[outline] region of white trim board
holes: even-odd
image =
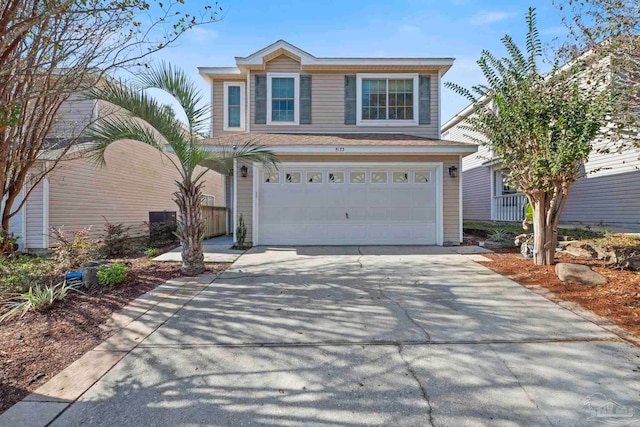
[[[246,115],[246,87],[245,82],[223,82],[223,131],[245,131]],[[236,127],[230,127],[228,124],[228,116],[229,106],[228,102],[229,94],[229,87],[240,87],[240,126]]]
[[[364,154],[368,153],[375,154],[395,154],[410,153],[433,154],[443,155],[450,154],[458,155],[461,154],[470,154],[476,152],[478,148],[476,145],[460,146],[434,145],[436,146],[375,146],[347,145],[343,146],[337,145],[285,145],[280,146],[270,146],[267,148],[276,153],[281,153],[310,154],[317,153],[343,155],[348,154]],[[205,147],[211,151],[222,151],[226,148],[222,146],[210,146]]]

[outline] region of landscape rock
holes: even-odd
[[[101,260],[97,261],[91,261],[81,264],[81,271],[83,275],[83,284],[85,287],[94,286],[98,284],[97,272],[98,268],[102,265],[108,265],[113,264],[109,261],[105,260]]]
[[[583,242],[577,241],[569,242],[564,246],[564,251],[576,257],[591,258],[598,258],[598,251],[589,244]]]
[[[635,256],[626,260],[629,269],[633,271],[640,271],[640,256]]]
[[[555,266],[555,271],[558,277],[562,282],[592,286],[600,286],[606,284],[606,278],[593,270],[587,266],[578,264],[560,263]]]

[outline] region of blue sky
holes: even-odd
[[[221,21],[193,29],[180,40],[179,44],[157,54],[157,58],[168,60],[183,67],[203,89],[207,91],[207,85],[197,73],[197,66],[234,66],[234,56],[246,56],[281,38],[316,56],[417,57],[454,57],[457,61],[443,79],[468,86],[482,82],[482,76],[475,62],[484,48],[498,55],[504,54],[500,40],[505,34],[511,34],[519,43],[525,35],[525,15],[529,6],[536,6],[538,13],[538,26],[544,42],[549,43],[566,33],[561,22],[559,11],[549,1],[463,0],[438,1],[432,0],[356,1],[338,0],[310,1],[292,0],[271,2],[252,0],[221,0],[220,5],[224,10],[224,17]],[[468,104],[463,98],[445,89],[442,95],[442,118],[443,123]],[[187,4],[195,11],[205,3],[198,0],[187,0]]]

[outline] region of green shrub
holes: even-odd
[[[52,237],[57,241],[56,245],[53,250],[53,257],[60,271],[67,271],[70,269],[79,267],[84,262],[86,262],[94,258],[98,248],[97,242],[93,240],[89,237],[90,232],[87,228],[74,232],[69,232],[65,231],[61,228],[51,228],[50,232]]]
[[[78,288],[81,285],[69,285],[65,282],[61,282],[56,285],[48,286],[35,285],[29,288],[27,292],[22,293],[14,297],[4,301],[4,309],[0,315],[0,322],[4,321],[18,315],[22,316],[29,311],[43,309],[53,304],[54,302],[65,299],[71,291],[82,293]]]
[[[236,232],[236,237],[237,245],[240,249],[245,247],[245,242],[247,230],[244,222],[242,214],[240,214],[238,220],[238,222]]]
[[[97,272],[98,282],[100,285],[109,287],[117,285],[121,283],[125,280],[128,270],[127,266],[116,261],[111,265],[102,265],[98,268]]]
[[[111,223],[107,221],[104,226],[103,249],[104,252],[107,257],[112,257],[125,254],[129,247],[129,243],[130,237],[128,233],[131,227],[127,227],[122,223]]]
[[[515,246],[514,241],[516,236],[512,231],[505,229],[499,228],[494,230],[489,233],[488,238],[490,241],[504,245]]]
[[[146,257],[151,258],[157,256],[159,252],[160,251],[156,248],[151,247],[146,249],[145,252]]]
[[[8,257],[0,257],[0,298],[8,294],[22,293],[29,289],[30,287],[43,282],[47,276],[51,275],[55,269],[54,263],[47,259],[40,257],[14,254]]]

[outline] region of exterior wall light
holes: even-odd
[[[246,178],[248,174],[248,169],[246,165],[244,165],[240,167],[240,171],[241,177]]]
[[[453,178],[457,177],[458,173],[458,169],[456,166],[452,166],[448,168],[449,176]]]

